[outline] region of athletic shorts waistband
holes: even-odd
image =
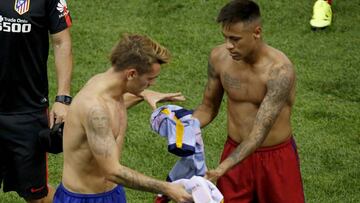
[[[256,152],[273,151],[274,150],[282,148],[287,146],[293,142],[293,137],[291,134],[285,141],[279,144],[273,146],[261,147],[257,149],[256,149],[255,153]],[[229,144],[234,146],[235,147],[239,145],[239,143],[234,140],[229,136],[228,135],[226,142]]]
[[[121,185],[117,185],[115,188],[109,191],[101,193],[91,194],[81,194],[72,192],[68,190],[64,187],[62,183],[61,182],[57,189],[60,189],[69,196],[81,198],[86,198],[103,197],[109,195],[115,192],[120,189],[121,190],[123,190],[123,187]]]

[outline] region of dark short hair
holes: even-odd
[[[250,0],[232,0],[223,7],[220,12],[217,18],[217,22],[226,25],[239,22],[252,22],[252,21],[260,19],[260,9],[259,7],[254,1]]]
[[[151,71],[151,65],[155,63],[163,64],[169,62],[170,58],[170,52],[164,47],[150,38],[144,35],[132,34],[134,35],[124,34],[122,38],[114,47],[111,53],[110,58],[111,63],[115,70],[118,71],[126,69],[130,67],[134,68],[141,74]]]

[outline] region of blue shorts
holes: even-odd
[[[60,184],[56,191],[53,201],[53,203],[126,203],[126,199],[125,192],[122,186],[119,185],[112,190],[107,192],[95,194],[82,194],[74,193],[69,191],[61,184]]]

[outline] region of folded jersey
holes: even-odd
[[[168,139],[168,151],[178,156],[185,157],[194,154],[196,150],[196,135],[201,133],[200,128],[200,124],[198,120],[192,117],[192,111],[188,110],[176,105],[168,105],[157,108],[152,114],[150,121],[152,129],[160,135]]]
[[[204,146],[201,134],[200,123],[196,118],[192,117],[192,111],[188,110],[176,105],[165,105],[157,109],[152,113],[150,121],[151,123],[151,128],[161,136],[168,139],[168,151],[182,158],[178,160],[168,175],[167,181],[171,182],[179,179],[190,178],[195,175],[198,176],[204,176],[206,169],[204,150]]]
[[[182,184],[187,192],[191,194],[195,203],[222,203],[223,201],[223,196],[216,186],[214,184],[202,177],[196,176],[194,176],[190,179],[182,179],[172,182]]]

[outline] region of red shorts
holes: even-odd
[[[275,146],[259,148],[252,154],[240,163],[229,170],[226,174],[219,178],[217,185],[224,196],[224,203],[243,203],[247,202],[280,203],[304,203],[304,196],[301,176],[300,171],[298,155],[294,139],[291,137],[283,143]],[[229,136],[225,144],[221,160],[222,161],[231,154],[231,153],[239,144],[234,141]]]

